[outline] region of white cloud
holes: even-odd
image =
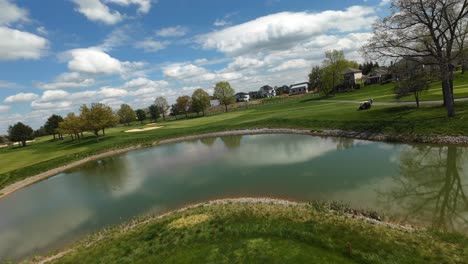
[[[18,84],[13,82],[6,81],[0,80],[0,88],[19,88],[22,86]]]
[[[286,61],[282,63],[278,66],[271,69],[269,70],[272,72],[284,71],[286,70],[295,69],[306,68],[311,67],[310,63],[307,61],[303,59],[294,59],[292,60]]]
[[[221,19],[217,19],[213,24],[214,26],[221,27],[226,26],[231,24],[231,23],[225,20]]]
[[[156,30],[156,35],[162,37],[180,37],[186,35],[188,32],[188,28],[181,26],[177,26],[173,27],[169,27],[161,29],[157,31]]]
[[[24,9],[20,8],[8,0],[0,0],[0,25],[7,25],[14,22],[21,21],[28,21],[28,12]]]
[[[175,79],[181,81],[187,82],[208,81],[216,79],[216,74],[211,73],[207,69],[188,63],[183,63],[181,64],[177,63],[173,64],[167,66],[163,68],[164,75],[168,78]]]
[[[235,58],[235,60],[228,65],[228,69],[235,70],[239,70],[257,68],[265,65],[266,64],[262,61],[256,58],[252,58],[240,56],[240,57]]]
[[[125,103],[124,101],[118,99],[112,98],[108,98],[100,101],[100,103],[104,104],[111,107],[115,109],[120,108],[121,105]]]
[[[11,108],[10,106],[4,105],[0,105],[0,113],[3,113],[8,112]]]
[[[164,49],[168,46],[170,42],[166,41],[158,41],[150,39],[145,39],[147,40],[144,40],[135,44],[135,47],[138,48],[142,49],[147,52],[153,52]]]
[[[40,97],[36,94],[32,93],[18,93],[18,94],[7,97],[4,101],[6,103],[10,103],[25,102],[29,102],[37,99]]]
[[[44,38],[30,33],[17,30],[6,27],[0,27],[0,61],[4,60],[33,59],[38,59],[44,55],[47,50],[48,45],[48,41]]]
[[[48,90],[57,89],[80,88],[84,87],[88,87],[94,84],[95,80],[92,78],[84,76],[81,74],[77,72],[72,72],[68,73],[64,73],[60,75],[51,83],[41,83],[37,84],[38,88]]]
[[[149,79],[140,77],[129,81],[125,83],[122,87],[128,89],[142,88],[147,87],[160,88],[164,87],[168,85],[168,82],[163,80],[158,81],[154,81]]]
[[[391,3],[392,0],[382,0],[379,5],[380,6],[385,6]]]
[[[97,48],[104,51],[109,51],[116,47],[125,45],[129,42],[130,36],[132,29],[133,31],[132,26],[128,25],[124,25],[126,26],[119,27],[113,30],[107,35],[102,44],[100,44]]]
[[[124,16],[117,11],[113,11],[99,0],[71,0],[78,5],[77,11],[81,13],[86,16],[90,20],[95,21],[99,21],[110,25],[115,24],[123,20]]]
[[[71,95],[67,92],[62,90],[47,90],[49,91],[45,91],[41,97],[41,100],[44,101],[57,101],[65,99]]]
[[[73,102],[67,101],[53,102],[33,101],[31,104],[32,109],[35,110],[51,110],[58,111],[67,110],[71,109],[72,103]]]
[[[37,33],[44,36],[48,35],[48,31],[47,30],[44,26],[41,26],[36,28]]]
[[[128,93],[126,90],[118,88],[106,87],[102,87],[99,92],[100,94],[101,95],[106,98],[123,97],[129,94]]]
[[[123,6],[129,6],[133,4],[139,6],[138,11],[140,13],[145,14],[149,12],[151,8],[151,0],[105,0],[105,2],[110,3],[114,3]]]
[[[91,48],[83,48],[81,49],[74,49],[67,52],[67,55],[71,57],[71,59],[68,63],[68,68],[72,71],[91,74],[112,74],[121,73],[122,69],[122,65],[120,61],[112,57],[106,53],[97,49]]]
[[[292,47],[305,40],[307,40],[329,31],[346,32],[351,32],[365,29],[369,29],[373,21],[377,18],[374,14],[374,9],[370,7],[358,6],[352,6],[343,11],[326,11],[319,13],[299,12],[295,13],[289,12],[284,12],[261,17],[248,22],[203,35],[197,37],[197,41],[206,49],[215,49],[224,53],[250,53],[258,51],[284,50]]]

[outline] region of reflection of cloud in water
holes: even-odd
[[[336,150],[338,144],[329,139],[323,139],[314,137],[300,136],[291,136],[290,140],[277,140],[273,137],[259,137],[259,138],[252,136],[251,138],[242,144],[241,148],[236,151],[232,157],[229,157],[229,162],[249,166],[255,165],[259,166],[270,165],[281,165],[299,163],[307,161],[321,156]],[[270,141],[273,140],[274,144]]]
[[[92,211],[85,207],[74,206],[69,208],[62,208],[62,210],[51,211],[46,215],[36,216],[34,219],[34,223],[32,226],[28,221],[24,224],[18,223],[15,225],[9,225],[9,229],[0,231],[0,256],[21,256],[33,252],[38,249],[50,247],[53,244],[60,240],[67,233],[77,228],[82,224],[89,220],[92,215]],[[42,232],[47,232],[47,235],[43,235]]]

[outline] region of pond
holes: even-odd
[[[191,204],[219,198],[247,197],[269,197],[290,199],[299,201],[332,200],[343,201],[352,207],[375,210],[397,221],[429,226],[444,231],[454,231],[468,233],[468,147],[391,144],[340,138],[326,138],[297,135],[256,135],[252,136],[229,136],[218,138],[209,138],[148,148],[93,162],[20,190],[0,201],[0,259],[18,259],[63,248],[73,242],[105,227],[121,223],[141,214],[165,212]]]

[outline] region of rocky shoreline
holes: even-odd
[[[292,134],[316,136],[327,137],[341,137],[365,140],[386,142],[405,143],[447,144],[454,145],[468,145],[468,136],[429,136],[407,135],[388,135],[383,133],[361,132],[338,130],[323,130],[319,131],[300,129],[272,128],[260,128],[258,129],[252,129],[224,131],[176,138],[156,141],[148,145],[138,145],[116,150],[109,151],[88,157],[83,159],[39,174],[14,183],[0,190],[0,199],[1,199],[23,188],[51,177],[75,167],[82,165],[89,162],[143,148],[150,146],[154,146],[212,137],[218,137],[232,135],[246,135],[269,134]]]

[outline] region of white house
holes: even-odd
[[[302,83],[294,84],[290,86],[289,93],[291,95],[303,94],[308,93],[308,87],[309,83],[308,82],[304,82]]]
[[[246,102],[250,101],[250,95],[248,93],[240,92],[235,95],[237,103],[238,102]]]
[[[216,107],[220,105],[220,104],[219,100],[213,99],[214,100],[210,100],[210,103],[211,107]]]
[[[362,81],[363,75],[361,70],[352,68],[348,68],[343,72],[344,76],[344,84],[347,86],[353,86]]]
[[[276,96],[276,92],[274,88],[268,85],[264,85],[266,86],[261,87],[259,91],[259,96],[262,98],[269,98],[274,97]]]

